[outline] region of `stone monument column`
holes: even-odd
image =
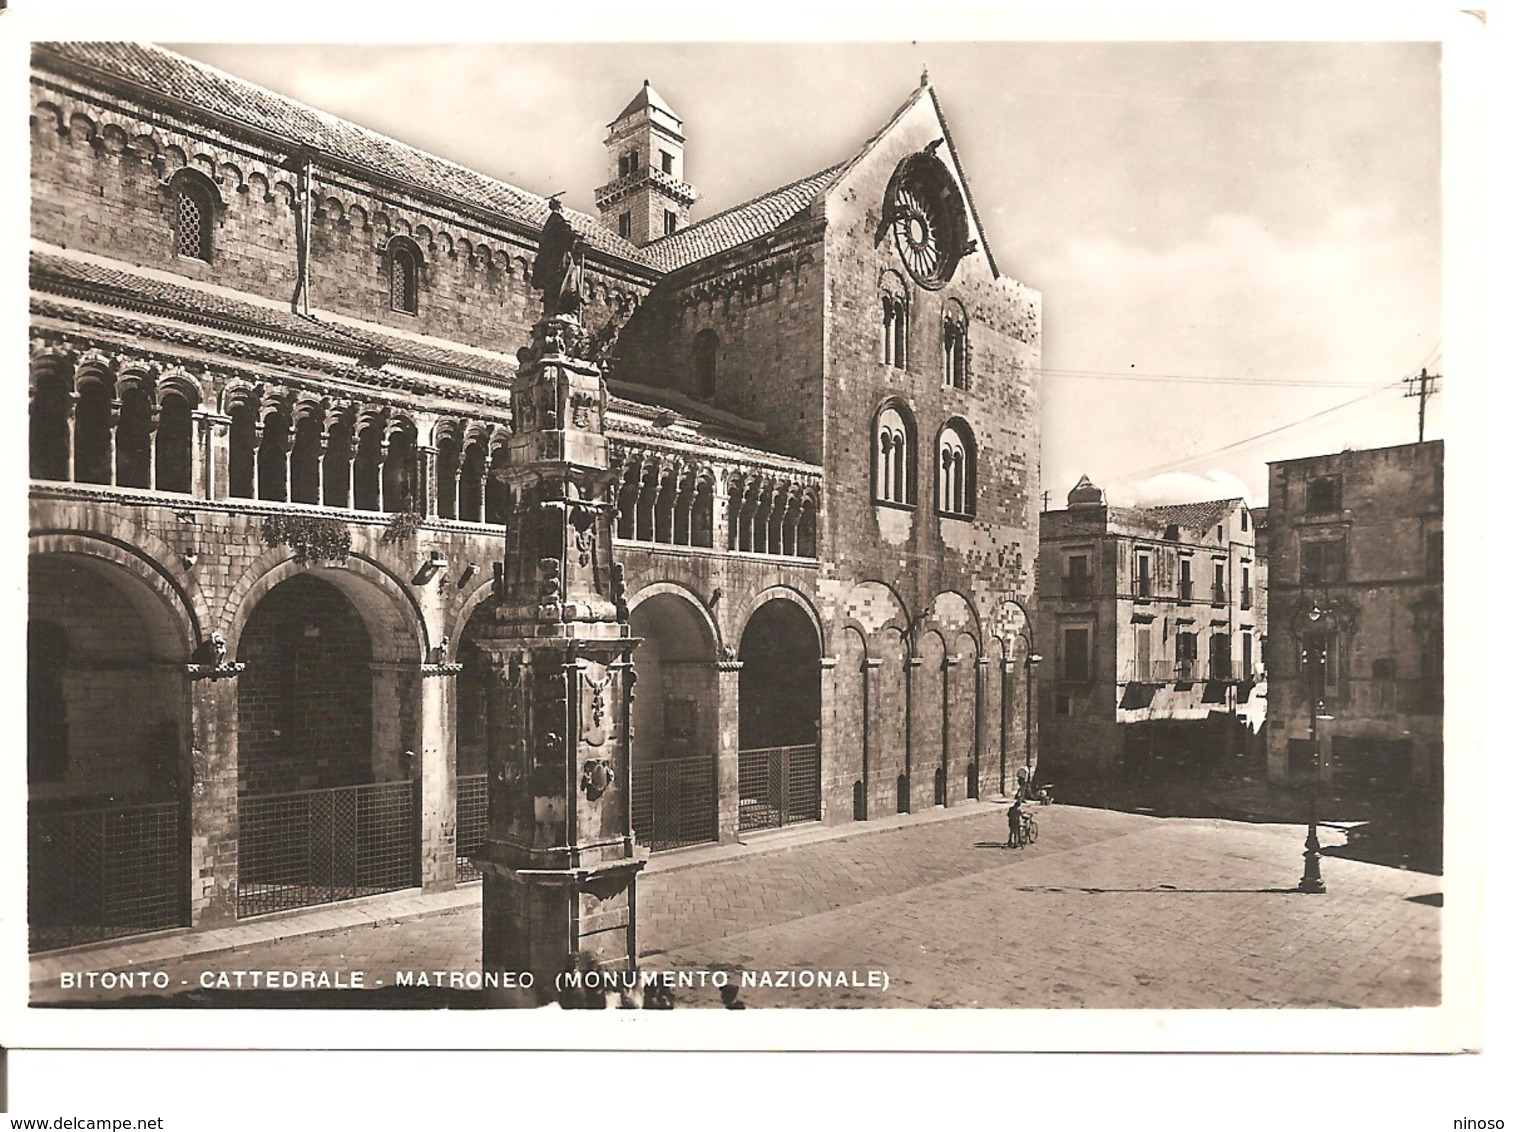
[[[604,426],[607,392],[598,367],[577,355],[584,336],[565,287],[560,294],[549,285],[545,317],[533,328],[533,344],[519,351],[520,365],[512,389],[513,431],[504,468],[494,471],[508,491],[506,558],[498,564],[478,643],[490,663],[486,726],[489,773],[487,841],[476,861],[484,881],[483,965],[486,972],[531,972],[539,989],[550,989],[575,951],[594,956],[605,970],[634,971],[636,959],[636,878],[647,861],[635,845],[630,822],[632,648],[622,575],[612,556],[611,475]],[[550,221],[542,252],[550,250]],[[577,266],[565,251],[564,267]]]

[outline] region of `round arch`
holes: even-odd
[[[821,619],[810,599],[801,591],[788,585],[778,584],[766,588],[756,593],[737,607],[732,618],[733,623],[743,626],[743,633],[753,618],[764,605],[774,601],[786,601],[798,606],[808,619],[819,643],[820,655],[827,655],[828,638]]]
[[[720,652],[724,644],[719,627],[705,604],[694,591],[682,584],[674,581],[665,580],[644,585],[628,600],[628,607],[632,614],[644,603],[659,596],[668,595],[682,599],[689,607],[693,617],[701,624],[709,646],[712,660]]]
[[[185,666],[195,634],[190,610],[148,565],[122,549],[54,536],[35,539],[29,561],[27,654],[28,914],[32,948],[58,947],[180,926],[187,922],[189,875],[184,811],[190,775],[191,716]]]
[[[174,560],[171,549],[154,535],[131,524],[123,524],[121,540],[88,532],[48,530],[34,531],[29,540],[29,552],[32,557],[65,554],[112,563],[145,584],[172,613],[182,628],[182,656],[185,661],[203,639],[210,620],[209,610],[194,580],[181,578],[181,572],[165,565]]]
[[[233,588],[218,623],[234,656],[248,620],[260,601],[277,585],[299,574],[310,573],[338,588],[360,612],[373,644],[374,660],[418,664],[431,654],[431,635],[423,611],[402,580],[374,560],[352,552],[341,567],[298,563],[284,550],[274,550],[255,562]]]

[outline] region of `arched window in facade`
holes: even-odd
[[[890,402],[879,410],[873,432],[874,497],[877,502],[899,505],[911,505],[915,502],[914,441],[914,425],[906,409],[898,402]]]
[[[66,480],[70,479],[70,452],[69,415],[71,407],[71,396],[65,377],[54,369],[42,369],[36,377],[30,407],[29,430],[30,476],[35,479]]]
[[[186,173],[177,177],[173,185],[176,250],[178,256],[209,263],[211,259],[211,236],[215,202],[211,189],[195,175]]]
[[[76,411],[75,436],[76,451],[75,464],[75,479],[80,482],[110,484],[113,477],[113,445],[114,383],[109,377],[96,376],[80,381]]]
[[[351,507],[351,492],[353,449],[351,429],[347,421],[338,419],[328,425],[323,470],[323,500],[325,505],[344,508]]]
[[[152,446],[153,408],[151,396],[147,389],[138,384],[127,384],[120,394],[121,403],[116,433],[116,482],[119,487],[150,488]]]
[[[248,399],[232,404],[229,414],[231,418],[229,430],[229,495],[238,498],[251,498],[255,497],[256,431],[256,404]]]
[[[382,488],[383,509],[386,513],[419,511],[418,496],[416,488],[416,434],[413,426],[406,420],[391,429],[383,465]]]
[[[487,468],[487,452],[485,440],[481,437],[474,437],[467,442],[463,454],[458,492],[459,498],[457,519],[468,522],[482,522],[484,517],[484,503]]]
[[[504,481],[492,473],[494,468],[503,468],[506,461],[506,452],[503,440],[492,445],[489,452],[489,469],[485,472],[483,501],[484,505],[483,521],[490,524],[503,525],[507,520],[509,505],[508,490]]]
[[[275,410],[265,415],[257,457],[257,497],[262,500],[285,501],[289,498],[288,489],[289,484],[290,422],[283,410]]]
[[[882,296],[883,332],[883,360],[885,364],[900,368],[907,368],[908,362],[909,328],[909,310],[907,298],[902,292],[886,291]]]
[[[188,397],[178,389],[167,389],[161,394],[159,404],[159,419],[155,437],[156,490],[188,494],[192,489],[193,447],[192,407]]]
[[[380,501],[380,473],[383,460],[382,422],[371,420],[362,425],[353,462],[353,508],[372,512],[381,510]]]
[[[943,318],[943,343],[945,384],[949,387],[964,390],[968,388],[968,322],[963,308],[953,300],[948,303]]]
[[[418,290],[420,257],[417,247],[407,239],[397,237],[389,242],[388,251],[390,305],[393,311],[410,314],[418,314]]]
[[[308,412],[300,416],[295,425],[292,452],[290,456],[290,495],[293,502],[318,505],[321,501],[322,455],[322,419],[314,413]]]
[[[702,330],[695,336],[693,346],[694,361],[695,395],[700,398],[707,399],[714,397],[716,391],[717,373],[717,355],[719,343],[717,335],[711,330]]]
[[[437,515],[444,519],[458,519],[458,491],[461,466],[461,452],[455,435],[450,432],[438,437],[436,448],[437,500]]]
[[[970,430],[963,421],[952,421],[942,429],[937,446],[937,511],[944,515],[968,517],[975,513],[975,473],[976,451],[974,439]]]

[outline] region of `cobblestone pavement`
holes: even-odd
[[[1439,877],[1348,860],[1325,859],[1326,895],[1308,896],[1291,891],[1301,869],[1300,828],[1139,815],[1056,805],[1038,810],[1040,841],[1024,851],[1003,848],[1003,810],[648,874],[641,883],[640,933],[643,968],[746,971],[749,979],[810,981],[794,972],[886,972],[888,987],[746,986],[740,996],[751,1006],[946,1006],[1135,1008],[1431,1005],[1440,1001]],[[476,972],[480,950],[479,911],[474,904],[425,918],[287,939],[216,956],[183,958],[155,965],[170,978],[169,1005],[480,1005],[461,991],[446,1002],[392,989],[395,970]],[[291,993],[198,990],[201,971],[354,969],[388,989],[361,995],[345,991],[342,1003],[302,1001]],[[54,983],[34,986],[34,1001],[85,1004],[131,997],[122,993],[64,991]],[[676,991],[682,1006],[718,1005],[718,992],[710,986]]]

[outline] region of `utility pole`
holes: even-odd
[[[1049,491],[1043,491],[1042,496],[1042,512],[1045,513],[1049,510]]]
[[[1419,401],[1418,420],[1418,439],[1421,444],[1424,440],[1425,406],[1428,396],[1438,391],[1433,384],[1441,379],[1441,374],[1429,375],[1426,369],[1422,368],[1420,375],[1411,375],[1403,380],[1407,386],[1405,397],[1417,397]]]

